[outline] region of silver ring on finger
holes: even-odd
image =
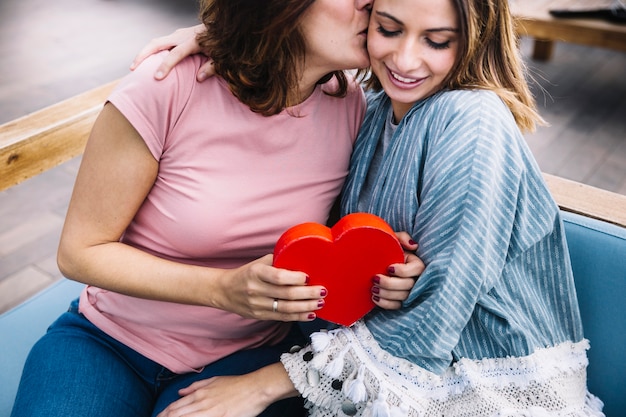
[[[272,310],[274,313],[278,311],[278,299],[274,299],[273,302],[272,306]]]

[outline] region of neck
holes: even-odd
[[[305,66],[304,70],[302,71],[299,79],[297,91],[293,93],[293,97],[289,97],[287,101],[287,106],[293,106],[304,102],[314,91],[317,85],[318,81],[330,72],[327,68],[318,67],[310,64],[308,65],[304,64]]]
[[[288,96],[286,103],[286,107],[292,107],[302,103],[312,94],[315,89],[316,84],[308,84],[304,85],[300,82],[298,89]]]
[[[394,123],[398,125],[399,122],[404,116],[412,106],[415,103],[402,103],[391,100],[391,104],[393,109],[393,113]]]

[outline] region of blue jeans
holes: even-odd
[[[294,325],[289,335],[278,345],[237,352],[205,367],[201,373],[175,374],[105,334],[78,312],[78,303],[76,299],[71,305],[69,310],[58,318],[32,349],[26,362],[11,417],[57,417],[101,417],[146,417],[155,416],[171,403],[179,398],[178,391],[196,381],[219,375],[234,375],[247,373],[279,360],[280,354],[295,344],[303,345],[307,341],[298,326]],[[277,402],[264,411],[263,417],[305,416],[301,397]]]

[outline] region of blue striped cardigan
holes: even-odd
[[[384,156],[378,177],[373,179],[373,197],[364,202],[368,211],[382,217],[397,231],[408,231],[419,244],[418,254],[427,266],[400,311],[375,310],[366,317],[365,324],[383,349],[435,373],[441,373],[456,360],[529,355],[537,349],[584,338],[569,258],[558,208],[548,191],[541,174],[508,108],[493,91],[470,91],[442,91],[414,105],[401,121]],[[356,144],[342,200],[343,215],[356,210],[361,190],[390,108],[389,98],[382,92],[369,95],[367,113]]]

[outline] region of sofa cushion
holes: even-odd
[[[32,346],[45,332],[47,328],[62,312],[66,311],[71,301],[79,295],[83,285],[73,281],[62,279],[37,294],[28,300],[0,316],[0,385],[0,416],[9,416],[18,386],[25,360]]]
[[[576,214],[564,212],[563,217],[584,329],[585,337],[590,340],[588,376],[589,391],[599,397],[605,404],[604,412],[609,417],[622,415],[626,409],[626,396],[623,391],[626,386],[626,363],[624,357],[626,347],[626,229]]]

